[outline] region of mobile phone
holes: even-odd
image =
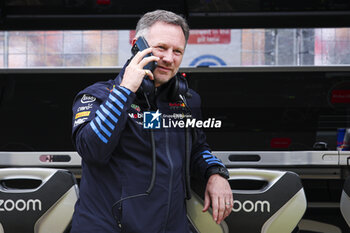
[[[133,55],[136,55],[137,52],[149,48],[149,46],[147,42],[144,37],[140,36],[135,43],[131,50]],[[158,64],[154,61],[151,62],[149,62],[145,67],[144,65],[144,69],[147,69],[153,72],[157,65]],[[151,52],[144,57],[148,57],[153,55]]]
[[[149,94],[153,92],[154,92],[154,82],[146,75],[143,80],[140,86],[138,91],[145,92],[143,93]],[[131,51],[134,57],[138,51],[141,51],[147,48],[149,48],[149,46],[147,42],[143,36],[139,37],[133,46],[131,50]],[[157,64],[154,60],[153,62],[149,62],[148,64],[144,66],[144,69],[147,69],[153,72],[157,65]],[[152,56],[152,53],[150,53],[145,56],[146,57]]]

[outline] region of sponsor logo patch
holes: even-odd
[[[131,107],[137,111],[140,112],[141,110],[139,106],[135,104],[131,104]]]
[[[128,113],[129,117],[133,119],[139,119],[143,118],[143,114],[141,113]]]
[[[88,118],[86,116],[85,118],[81,118],[74,121],[74,123],[73,127],[75,127],[85,122]]]
[[[77,119],[81,117],[88,117],[90,113],[90,111],[85,111],[83,112],[77,113],[75,117],[75,119]]]
[[[82,106],[77,109],[77,112],[86,111],[92,108],[93,106],[90,102],[88,105]]]
[[[96,101],[96,97],[90,95],[84,94],[82,98],[81,99],[81,103],[90,103]]]
[[[139,125],[143,125],[143,119],[142,121],[143,117],[143,113],[138,112],[136,113],[128,113],[128,115],[132,120],[133,118],[133,122],[137,123]]]
[[[178,103],[169,103],[169,105],[170,109],[174,109],[185,108],[185,104],[181,102],[176,102]]]

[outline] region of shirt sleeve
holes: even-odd
[[[101,95],[101,91],[90,90],[89,93],[82,93],[77,96],[73,105],[73,142],[77,151],[85,162],[99,163],[104,164],[108,162],[115,148],[119,144],[119,139],[125,127],[128,117],[127,111],[131,105],[135,97],[135,94],[125,87],[115,86],[109,93],[107,89],[102,91],[108,94]]]

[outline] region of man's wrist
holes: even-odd
[[[129,90],[134,93],[136,93],[137,89],[138,88],[135,88],[129,85],[122,82],[123,83],[119,83],[121,84],[118,86],[123,87]]]
[[[205,177],[207,181],[211,175],[216,174],[220,175],[221,176],[226,179],[229,179],[229,173],[227,169],[225,168],[227,167],[217,166],[211,166],[213,167],[209,167],[206,172]]]

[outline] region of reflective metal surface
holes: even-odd
[[[230,167],[243,166],[285,166],[301,166],[305,165],[310,166],[319,166],[340,165],[340,153],[337,151],[214,151],[213,154],[222,160],[226,166]]]
[[[300,151],[213,151],[213,154],[222,160],[225,165],[229,167],[237,167],[246,166],[250,167],[281,166],[328,166],[347,165],[350,161],[350,151]],[[49,151],[47,152],[0,152],[0,166],[35,166],[50,167],[54,166],[61,167],[81,166],[81,158],[78,153],[73,151],[63,152],[55,152]]]

